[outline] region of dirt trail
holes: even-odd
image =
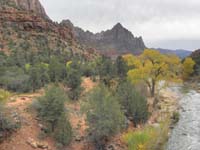
[[[86,117],[81,111],[81,106],[80,101],[78,101],[76,102],[70,103],[66,105],[66,107],[69,111],[69,113],[70,121],[74,130],[74,134],[75,136],[72,142],[68,148],[70,150],[92,150],[94,149],[93,145],[90,144],[86,138],[87,133],[86,130],[88,127],[85,121],[85,117]],[[98,84],[94,82],[89,78],[83,78],[82,86],[84,90],[83,93],[87,93],[88,92]]]
[[[89,91],[97,85],[98,84],[94,82],[90,79],[92,78],[84,78],[82,84],[83,89],[84,87],[84,92],[88,92]]]
[[[27,94],[11,97],[12,101],[8,102],[7,105],[10,109],[20,115],[22,122],[21,128],[8,139],[0,145],[0,150],[33,150],[36,148],[32,148],[27,142],[27,140],[31,138],[32,139],[37,141],[40,132],[40,128],[35,116],[29,112],[29,107],[32,102],[32,100],[36,97],[42,95],[39,93],[35,93],[37,94]],[[47,139],[46,143],[47,142],[49,146],[53,148],[53,144],[54,145],[52,141]]]

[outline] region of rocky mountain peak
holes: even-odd
[[[133,40],[134,38],[134,36],[131,31],[130,31],[124,27],[123,27],[121,23],[117,23],[111,30],[107,30],[105,33],[106,37],[112,38],[110,37],[114,38],[113,39],[118,41],[119,42],[123,43],[128,42],[127,44]],[[140,40],[140,38],[137,39]]]
[[[123,34],[123,32],[129,32],[121,23],[117,23],[114,27],[113,25],[113,29],[112,27],[111,32],[119,32]],[[131,32],[131,34],[132,34],[132,33]]]
[[[80,44],[85,45],[90,48],[94,48],[100,52],[108,56],[113,57],[123,54],[128,53],[138,54],[142,52],[146,47],[143,41],[142,37],[134,37],[134,35],[129,30],[124,27],[123,27],[121,23],[116,23],[118,24],[114,25],[112,29],[100,32],[95,34],[89,31],[85,31],[82,29],[73,25],[70,20],[65,20],[60,23],[71,28],[76,38]]]
[[[124,28],[121,23],[117,23],[113,28],[114,29],[119,29]]]
[[[73,23],[69,20],[68,19],[66,20],[62,20],[60,24],[60,25],[69,27],[69,28],[73,29],[74,27]]]

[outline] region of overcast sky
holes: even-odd
[[[75,26],[79,26],[85,30],[89,30],[93,32],[99,32],[102,30],[110,29],[118,22],[131,31],[136,36],[142,36],[147,47],[163,48],[176,49],[183,49],[194,50],[200,48],[200,0],[40,0],[45,8],[47,13],[51,19],[59,22],[64,19],[69,19],[73,22]]]

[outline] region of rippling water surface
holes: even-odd
[[[189,93],[181,97],[180,104],[182,108],[180,111],[180,119],[176,126],[173,130],[171,135],[167,146],[167,150],[200,150],[200,93],[198,93],[194,91],[190,91]]]

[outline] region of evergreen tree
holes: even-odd
[[[73,134],[72,132],[72,128],[70,123],[66,115],[63,113],[60,117],[57,124],[54,134],[54,136],[57,142],[61,143],[63,145],[67,145],[71,142]]]
[[[96,143],[97,149],[103,149],[106,141],[110,136],[112,136],[117,133],[123,128],[125,121],[125,119],[122,111],[121,110],[120,105],[117,100],[116,102],[116,97],[112,96],[108,89],[103,85],[99,86],[101,87],[94,88],[88,97],[88,100],[85,106],[86,113],[88,125],[89,125],[89,129],[88,129],[91,135],[91,139]]]
[[[32,89],[34,91],[37,89],[41,87],[42,83],[41,82],[39,69],[35,66],[31,67],[29,72],[30,76],[30,82],[29,82]]]
[[[78,99],[80,95],[82,90],[81,85],[81,75],[79,71],[74,69],[70,69],[68,72],[68,73],[66,81],[67,86],[70,88],[69,92],[69,96],[72,100],[76,100]]]
[[[64,93],[59,87],[54,86],[47,90],[44,96],[39,98],[39,105],[40,107],[38,109],[39,115],[43,120],[48,127],[48,128],[50,132],[54,132],[55,128],[58,123],[60,116],[62,116],[63,112],[65,112],[64,102],[66,101],[66,97]]]
[[[128,70],[128,67],[122,56],[118,56],[115,62],[116,68],[116,72],[118,77],[122,79],[126,78]]]
[[[47,90],[44,96],[39,98],[38,100],[39,104],[36,109],[37,109],[39,117],[41,118],[43,122],[46,126],[48,130],[48,133],[54,137],[59,144],[65,145],[69,144],[72,138],[72,128],[67,116],[66,110],[65,109],[65,105],[66,97],[63,91],[59,87],[53,86],[51,88]]]
[[[111,59],[104,56],[103,56],[100,61],[98,65],[98,71],[100,78],[101,81],[106,85],[110,86],[110,81],[114,78],[116,74],[116,70],[113,63]]]
[[[131,119],[136,126],[139,123],[145,123],[148,118],[148,110],[147,101],[145,97],[140,94],[130,82],[123,82],[121,83],[120,83],[117,89],[117,97],[123,108],[123,110],[127,113],[125,113],[128,118],[132,118]]]
[[[58,82],[64,79],[65,73],[66,75],[66,68],[64,64],[63,62],[63,64],[60,62],[59,62],[58,58],[54,57],[50,59],[49,70],[49,75],[52,82]]]

